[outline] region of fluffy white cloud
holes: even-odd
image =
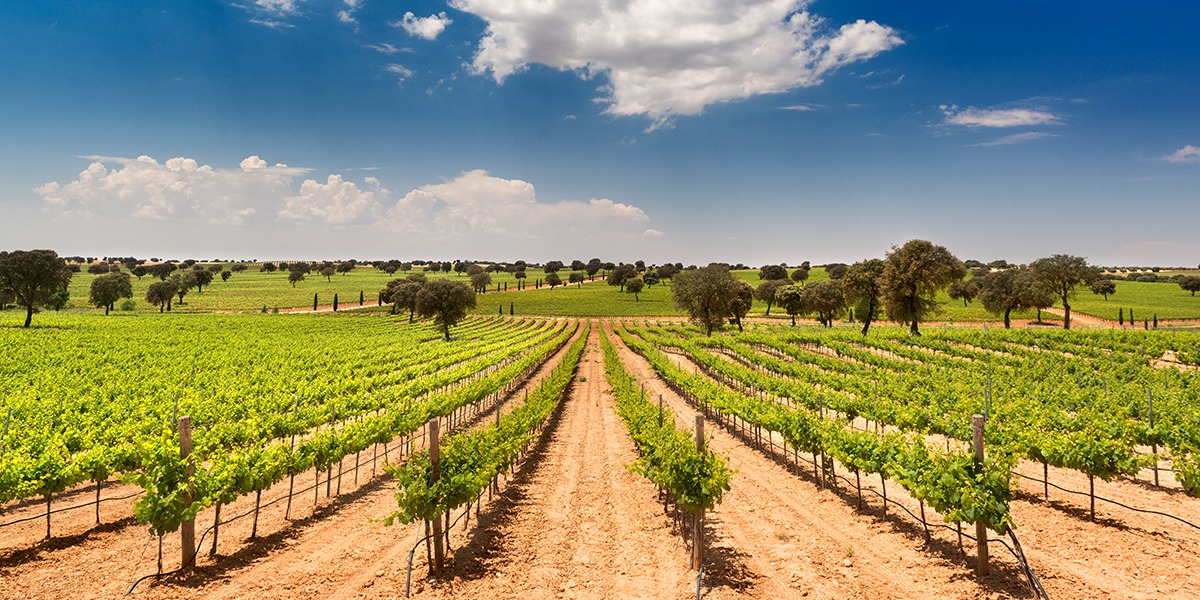
[[[1008,135],[994,140],[972,144],[970,146],[982,147],[1018,144],[1047,137],[1054,137],[1054,134],[1046,132],[1032,131]]]
[[[73,180],[63,184],[52,181],[35,189],[47,211],[64,217],[87,218],[99,216],[122,219],[159,221],[184,230],[197,224],[262,226],[272,224],[293,231],[296,227],[337,225],[367,236],[388,239],[399,233],[406,243],[446,242],[503,245],[522,241],[549,247],[575,247],[584,241],[595,245],[662,237],[662,232],[646,228],[651,218],[639,207],[604,198],[548,203],[539,201],[533,184],[520,180],[495,177],[482,170],[468,171],[449,181],[415,188],[397,199],[376,177],[366,176],[361,184],[334,173],[321,180],[303,178],[312,170],[270,163],[257,156],[249,156],[233,169],[214,168],[189,158],[172,158],[161,163],[150,157],[129,158],[88,156],[93,162]]]
[[[435,40],[453,21],[443,12],[425,17],[417,17],[413,12],[406,12],[401,21],[392,22],[393,26],[402,28],[411,35],[420,37],[426,40]]]
[[[365,190],[352,182],[346,181],[338,174],[329,175],[324,184],[310,179],[302,182],[299,194],[285,199],[283,208],[278,215],[284,219],[316,221],[334,224],[347,224],[366,221],[379,215],[380,207],[380,200],[388,195],[388,190],[384,189],[377,178],[371,177],[365,178]]]
[[[256,8],[266,12],[281,16],[292,15],[299,13],[299,6],[300,2],[297,0],[253,0],[252,5]]]
[[[697,115],[709,104],[819,84],[825,75],[848,63],[864,60],[904,43],[892,28],[862,19],[831,31],[820,18],[807,11],[808,0],[602,0],[595,2],[564,0],[451,0],[454,8],[475,14],[488,22],[487,32],[473,59],[473,71],[491,74],[498,83],[533,62],[591,77],[604,73],[609,80],[602,99],[611,115],[645,115],[653,120],[652,128],[667,123],[673,115]]]
[[[1200,148],[1192,145],[1186,145],[1170,155],[1164,156],[1163,159],[1168,162],[1180,164],[1185,163],[1200,163]]]
[[[606,199],[592,199],[586,202],[574,201],[538,202],[533,184],[523,181],[495,177],[482,170],[471,170],[448,182],[420,187],[409,192],[387,211],[384,226],[408,235],[437,240],[461,240],[482,235],[490,239],[535,239],[568,240],[574,236],[596,234],[619,236],[637,234],[650,219],[643,210],[635,206]]]
[[[988,127],[997,128],[1062,124],[1059,116],[1047,111],[1024,108],[998,109],[980,109],[973,107],[961,109],[956,105],[940,105],[940,109],[945,115],[947,124],[975,127]]]
[[[161,163],[146,155],[135,159],[99,156],[84,156],[93,163],[73,181],[64,184],[50,182],[33,190],[42,197],[47,208],[67,216],[92,216],[99,215],[158,220],[173,219],[199,219],[206,222],[237,224],[274,217],[276,200],[290,192],[292,179],[310,171],[281,164],[271,166],[255,155],[242,160],[238,169],[221,169],[199,164],[194,159],[177,157]],[[116,165],[111,170],[105,164]]]

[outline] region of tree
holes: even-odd
[[[1005,328],[1011,328],[1010,316],[1012,311],[1029,307],[1028,303],[1030,296],[1027,288],[1034,283],[1028,270],[1022,269],[1007,269],[990,273],[982,279],[978,297],[986,311],[995,314],[1002,314]]]
[[[802,287],[809,277],[810,273],[808,268],[802,266],[795,270],[791,275],[791,280]]]
[[[416,308],[417,296],[424,284],[404,279],[399,279],[394,281],[399,283],[395,286],[389,285],[388,289],[390,292],[385,295],[385,300],[393,305],[393,315],[399,310],[409,311],[410,323],[414,321],[414,315]]]
[[[945,248],[924,240],[911,240],[900,247],[894,246],[885,256],[885,264],[881,279],[883,292],[882,299],[888,317],[893,321],[910,324],[910,334],[919,336],[919,322],[937,310],[938,304],[935,298],[938,291],[965,276],[966,268],[956,257]]]
[[[633,265],[624,264],[609,270],[607,281],[609,286],[620,286],[622,292],[624,290],[625,281],[637,277],[637,271]]]
[[[471,285],[476,292],[484,292],[491,283],[491,278],[489,274],[480,270],[480,271],[470,276]]]
[[[569,283],[572,283],[580,285],[585,281],[586,277],[585,273],[579,270],[570,272],[568,279]]]
[[[733,288],[734,300],[731,305],[731,312],[740,332],[744,331],[743,324],[743,320],[752,307],[756,292],[755,288],[748,283],[740,279],[734,278]]]
[[[1062,303],[1064,312],[1064,329],[1070,329],[1070,321],[1071,309],[1069,302],[1078,286],[1092,280],[1096,274],[1096,269],[1088,265],[1086,259],[1082,257],[1060,254],[1035,260],[1029,266],[1033,274],[1034,279]]]
[[[546,262],[543,266],[543,271],[547,274],[551,274],[556,273],[564,268],[563,262],[555,260]]]
[[[1110,279],[1096,278],[1091,282],[1090,287],[1093,294],[1102,295],[1107,302],[1107,296],[1112,295],[1116,293],[1116,285],[1114,281]]]
[[[661,279],[659,275],[656,270],[648,270],[642,277],[646,285],[650,287],[659,283],[660,283]]]
[[[477,274],[486,272],[485,269],[477,264],[470,264],[466,270],[467,277],[471,277]]]
[[[160,279],[160,281],[164,281],[176,270],[176,266],[172,263],[168,262],[161,262],[147,268],[147,272],[151,275]]]
[[[527,277],[527,274],[525,270],[521,270],[514,273],[514,278],[518,280],[518,283],[523,285],[524,281]]]
[[[845,309],[845,300],[839,281],[832,280],[820,281],[802,288],[800,295],[800,302],[804,312],[816,313],[821,323],[827,327],[832,327],[834,321]]]
[[[848,265],[841,263],[831,263],[824,266],[829,279],[834,280],[840,280],[845,274],[848,268]]]
[[[776,294],[779,289],[787,285],[787,278],[782,279],[770,279],[759,284],[754,290],[753,297],[765,303],[766,303],[766,315],[769,316],[771,308],[775,301]]]
[[[263,272],[271,273],[275,272],[278,268],[276,264],[272,262],[266,262],[260,267],[260,271]]]
[[[324,267],[319,272],[321,276],[325,276],[327,279],[327,283],[331,282],[331,278],[336,272],[335,268],[329,267]]]
[[[305,274],[301,271],[295,270],[297,271],[290,271],[289,274],[288,279],[294,289],[297,282],[305,280]]]
[[[57,312],[66,306],[70,298],[70,291],[66,288],[62,288],[51,294],[49,306]]]
[[[18,250],[11,252],[0,252],[0,288],[6,291],[16,301],[17,305],[26,308],[26,318],[23,327],[30,328],[33,314],[36,308],[50,305],[54,294],[59,291],[67,289],[72,273],[63,260],[52,250]]]
[[[880,259],[870,259],[851,264],[840,282],[846,304],[853,309],[855,318],[863,324],[862,335],[867,335],[871,324],[879,315],[882,304],[881,298],[883,293],[882,284],[882,276],[885,265],[884,261]]]
[[[103,307],[107,316],[117,300],[124,298],[132,298],[133,293],[131,280],[127,273],[110,273],[96,277],[92,282],[89,299],[92,305],[98,308]]]
[[[184,297],[189,292],[192,287],[196,287],[196,279],[193,273],[189,271],[183,271],[172,276],[171,280],[175,286],[175,293],[179,299],[178,304],[184,304]]]
[[[171,301],[176,292],[175,285],[173,281],[159,281],[161,282],[152,283],[147,290],[146,301],[152,305],[158,306],[161,314],[165,309],[169,310]]]
[[[344,275],[354,270],[357,263],[353,260],[340,262],[336,268],[336,271]]]
[[[803,288],[796,285],[786,285],[778,289],[776,295],[776,303],[787,312],[791,317],[792,325],[795,326],[795,317],[803,311],[802,295],[801,294]]]
[[[947,293],[950,298],[958,300],[962,300],[964,307],[968,307],[968,303],[974,300],[978,294],[979,288],[979,282],[974,278],[969,280],[963,280],[952,282],[947,288]]]
[[[678,265],[668,263],[661,266],[656,270],[658,276],[662,281],[671,280],[678,272],[682,270]]]
[[[553,288],[562,284],[562,279],[556,274],[558,273],[550,272],[546,274],[544,281],[553,289]]]
[[[1200,291],[1200,276],[1185,276],[1179,280],[1178,285],[1185,291],[1189,291],[1194,298],[1196,291]]]
[[[725,265],[711,264],[706,267],[682,272],[676,275],[672,287],[672,295],[676,307],[688,313],[691,319],[706,328],[706,335],[711,335],[713,329],[722,326],[726,318],[732,315],[733,304],[737,298],[736,280]]]
[[[460,282],[442,279],[434,281],[427,284],[418,292],[416,300],[416,313],[423,317],[432,317],[435,323],[442,327],[446,341],[450,340],[449,329],[463,319],[467,315],[468,309],[476,307],[476,297],[468,285]]]
[[[131,273],[139,279],[139,280],[143,277],[148,273],[147,268],[141,265],[136,265],[131,269]]]
[[[198,293],[202,293],[202,289],[205,285],[209,285],[212,281],[214,277],[214,273],[209,270],[203,270],[201,271],[194,271],[192,274],[195,280]]]
[[[239,273],[248,270],[248,266],[243,263],[237,263],[231,267],[230,271],[234,273]]]
[[[758,272],[758,278],[761,280],[771,281],[776,280],[788,280],[788,275],[787,270],[785,265],[764,265]]]
[[[585,263],[580,260],[571,261],[570,269],[573,271],[584,271],[587,266]]]
[[[587,263],[586,268],[586,273],[590,279],[594,279],[595,275],[600,271],[603,264],[601,260],[597,258],[593,258]]]
[[[625,282],[624,292],[632,294],[635,296],[635,302],[639,302],[639,295],[644,287],[644,281],[640,278],[636,277]]]
[[[228,280],[232,275],[232,271],[224,270],[223,270],[220,275],[223,282],[227,282]]]

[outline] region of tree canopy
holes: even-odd
[[[18,305],[26,308],[26,318],[23,327],[30,328],[34,309],[51,305],[54,294],[68,287],[72,273],[63,260],[52,250],[18,250],[11,252],[0,252],[0,287],[13,297]]]
[[[895,322],[909,323],[911,335],[920,335],[919,323],[937,310],[938,304],[935,298],[938,291],[966,276],[966,266],[944,247],[925,240],[911,240],[902,246],[894,246],[885,256],[881,280],[883,292],[882,299],[888,317]]]
[[[1035,280],[1062,303],[1064,314],[1064,329],[1070,329],[1071,308],[1069,302],[1077,287],[1092,280],[1099,272],[1093,267],[1089,266],[1085,258],[1071,255],[1057,254],[1049,257],[1034,260],[1029,266]]]
[[[116,301],[123,298],[132,298],[133,294],[132,283],[127,273],[110,273],[96,277],[92,282],[89,299],[93,306],[105,308],[105,315],[109,314]]]
[[[430,282],[423,286],[417,294],[416,301],[416,313],[422,317],[432,317],[435,323],[442,327],[446,342],[450,340],[450,328],[466,317],[468,310],[476,306],[476,296],[469,286],[461,282],[442,279]]]
[[[673,277],[672,294],[676,307],[688,313],[691,319],[705,328],[708,335],[724,324],[725,319],[733,315],[733,305],[739,292],[738,281],[729,271],[725,265],[711,264],[703,268],[683,271]]]
[[[881,298],[883,293],[882,284],[882,276],[885,265],[884,261],[880,259],[870,259],[851,264],[840,282],[843,295],[847,305],[853,308],[855,319],[863,323],[862,334],[867,335],[871,324],[879,315],[882,304]]]
[[[832,327],[834,321],[845,309],[845,300],[839,281],[832,280],[819,281],[801,288],[800,301],[803,312],[816,314],[821,323],[827,327]]]

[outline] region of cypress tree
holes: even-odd
[[[335,293],[334,299],[333,302],[333,311],[337,313],[338,307],[338,294]]]
[[[313,311],[317,311],[318,309],[318,296],[315,292],[314,294],[313,307]]]
[[[1122,326],[1124,325],[1124,313],[1123,308],[1119,308],[1119,312],[1118,319],[1119,325]]]
[[[363,306],[364,302],[364,293],[361,289],[360,292],[360,296],[359,303],[360,307]]]
[[[1156,330],[1159,326],[1158,321],[1156,312],[1155,314],[1154,312],[1153,319],[1153,326]]]

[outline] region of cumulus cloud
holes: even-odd
[[[980,109],[973,107],[961,109],[956,105],[940,105],[940,109],[945,115],[947,124],[971,127],[985,127],[998,128],[1045,125],[1057,125],[1063,123],[1060,117],[1048,111],[1023,108],[995,109]]]
[[[825,75],[847,64],[868,59],[903,43],[896,31],[873,21],[859,20],[834,29],[807,10],[808,0],[603,0],[596,2],[570,2],[559,0],[452,0],[451,7],[480,16],[488,24],[471,65],[477,74],[489,73],[498,83],[532,63],[578,72],[587,78],[603,74],[608,80],[601,99],[610,115],[644,115],[652,119],[652,128],[667,124],[673,115],[694,115],[710,104],[820,84]]]
[[[299,194],[285,199],[283,208],[279,213],[280,218],[286,219],[316,221],[334,224],[360,223],[379,216],[380,200],[388,195],[388,190],[384,189],[377,178],[371,177],[364,178],[365,188],[361,188],[355,183],[346,181],[338,174],[329,175],[325,183],[309,179],[302,182]]]
[[[388,228],[409,235],[441,240],[460,240],[482,235],[494,238],[519,239],[567,239],[582,232],[635,235],[650,219],[641,208],[607,199],[591,199],[586,202],[565,200],[554,203],[539,202],[533,184],[520,180],[495,177],[482,170],[471,170],[445,183],[422,186],[405,194],[385,214],[384,225]]]
[[[969,146],[982,147],[1018,144],[1047,137],[1054,137],[1054,134],[1046,132],[1032,131],[1008,135],[994,140],[972,144]]]
[[[1200,163],[1200,148],[1192,145],[1187,145],[1175,152],[1169,155],[1162,157],[1165,161],[1178,164],[1191,163]]]
[[[41,197],[47,209],[68,216],[113,216],[155,220],[180,219],[199,219],[204,222],[234,224],[274,217],[274,200],[290,192],[292,180],[310,171],[281,164],[270,166],[256,155],[242,160],[238,169],[222,169],[200,164],[195,159],[179,157],[169,159],[162,163],[145,155],[132,159],[119,157],[91,156],[81,157],[93,161],[76,179],[65,184],[50,182],[33,190]]]
[[[296,0],[253,0],[252,4],[254,8],[273,14],[281,16],[292,15],[299,13],[299,6],[300,2]]]
[[[406,12],[401,21],[392,22],[393,26],[402,28],[411,35],[420,37],[426,40],[435,40],[453,21],[443,12],[425,17],[417,17],[413,12]]]
[[[482,170],[466,171],[450,181],[418,187],[398,197],[369,175],[360,184],[333,173],[323,180],[304,177],[312,170],[271,163],[253,155],[241,160],[237,168],[215,168],[181,156],[160,162],[146,155],[135,158],[86,156],[92,163],[73,180],[64,184],[53,180],[35,189],[47,211],[66,218],[104,217],[140,221],[175,222],[180,228],[196,224],[260,226],[273,223],[290,228],[302,225],[335,225],[375,236],[401,235],[405,241],[478,243],[528,241],[558,246],[589,240],[606,242],[661,237],[660,231],[647,228],[651,218],[639,207],[605,198],[541,202],[531,182],[495,177]]]

